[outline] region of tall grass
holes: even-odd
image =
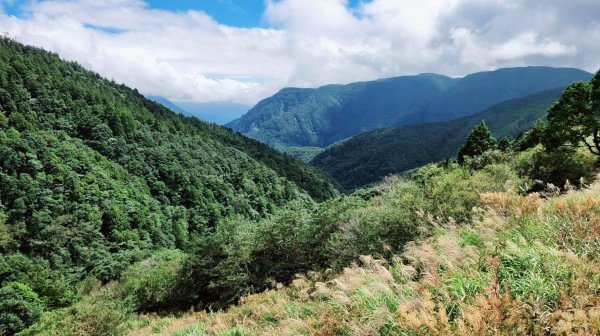
[[[482,217],[469,226],[439,225],[431,238],[408,243],[401,254],[387,262],[365,256],[332,279],[323,274],[313,273],[298,277],[290,286],[245,297],[240,305],[223,312],[192,314],[194,321],[202,321],[202,335],[493,335],[597,335],[600,327],[600,252],[599,247],[600,227],[600,191],[597,184],[590,189],[547,200],[536,194],[521,196],[510,188],[506,192],[493,191],[479,195],[486,208]],[[178,335],[192,327],[180,325],[160,334],[165,335]],[[149,326],[132,331],[132,335],[149,335]],[[161,319],[153,319],[151,324],[160,323]]]

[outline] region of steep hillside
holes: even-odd
[[[432,74],[408,76],[344,85],[330,85],[315,89],[285,88],[275,95],[260,102],[245,115],[227,125],[237,131],[278,148],[295,147],[325,147],[339,140],[376,128],[436,121],[443,121],[474,114],[503,101],[526,96],[531,94],[564,86],[575,81],[589,80],[591,74],[577,69],[538,67],[504,69],[473,74],[458,79]]]
[[[405,111],[414,111],[424,101],[439,94],[455,81],[451,78],[434,75],[421,75],[401,77],[343,85],[330,85],[315,89],[285,88],[275,95],[260,102],[245,115],[227,125],[235,130],[276,147],[301,146],[312,146],[321,147],[360,132],[392,124]]]
[[[507,68],[494,71],[476,73],[466,76],[458,81],[442,95],[434,100],[427,106],[413,115],[399,118],[397,125],[424,123],[422,122],[445,121],[477,113],[491,106],[504,101],[520,97],[524,97],[538,92],[561,87],[576,81],[586,81],[591,78],[591,74],[577,69],[569,68],[527,67],[523,68]]]
[[[595,175],[599,157],[586,148],[546,147],[532,139],[527,146],[507,146],[502,151],[490,145],[462,163],[432,164],[417,169],[405,178],[393,176],[373,188],[360,190],[318,204],[298,197],[264,217],[232,216],[218,221],[214,227],[189,237],[183,248],[169,247],[153,251],[126,249],[132,238],[113,247],[115,255],[95,254],[94,271],[84,278],[73,278],[81,269],[52,271],[47,265],[66,253],[96,251],[93,225],[82,225],[84,234],[72,228],[73,217],[60,216],[55,225],[42,225],[45,235],[24,248],[46,244],[55,258],[48,260],[13,252],[3,256],[0,265],[0,300],[0,309],[0,332],[22,331],[19,335],[134,335],[155,334],[176,335],[287,335],[310,334],[325,335],[384,334],[480,335],[484,330],[506,335],[523,334],[568,333],[594,334],[598,327],[597,272],[600,203],[596,193],[542,205],[562,192],[585,186]],[[97,161],[114,175],[91,172],[85,182],[114,177],[122,198],[142,186],[99,157]],[[10,235],[17,237],[32,225],[39,224],[45,213],[40,213],[21,230],[10,221],[10,214],[0,210],[0,240],[5,248],[13,248]],[[67,146],[50,155],[56,171],[66,171],[60,164],[81,161],[83,170],[93,159],[79,158]],[[85,188],[65,196],[86,199],[105,195],[102,188]],[[120,271],[116,279],[98,277],[116,268]],[[130,203],[132,208],[146,204],[143,196]],[[90,206],[77,214],[95,213]],[[53,184],[59,190],[72,182]],[[21,184],[27,196],[33,189]],[[65,199],[52,205],[71,205]],[[153,230],[148,235],[162,234],[164,230]],[[123,218],[110,213],[107,219]],[[560,97],[567,100],[572,89]],[[532,185],[544,195],[533,193]],[[479,141],[471,136],[469,144]],[[66,243],[64,250],[54,248]],[[37,160],[28,160],[34,168]]]
[[[488,209],[481,220],[470,226],[440,225],[433,237],[409,243],[403,253],[390,262],[365,256],[332,279],[323,274],[312,274],[297,278],[291,286],[245,297],[241,305],[224,312],[205,312],[174,317],[143,316],[129,335],[204,335],[461,335],[599,335],[600,303],[596,290],[600,270],[598,245],[600,230],[600,187],[594,184],[591,189],[548,200],[541,199],[539,195],[519,196],[513,191],[481,194],[481,198]]]
[[[59,270],[57,283],[71,283],[89,276],[106,281],[119,276],[123,269],[149,251],[165,248],[184,248],[190,239],[210,233],[219,221],[229,217],[255,219],[267,216],[277,207],[292,201],[311,202],[309,194],[315,199],[324,199],[338,194],[335,188],[313,168],[271,149],[267,146],[215,125],[180,116],[145,98],[136,91],[106,80],[76,64],[61,61],[56,55],[1,38],[0,52],[0,283],[13,280],[13,266],[6,266],[10,256],[23,257],[32,265]],[[65,298],[46,289],[44,300],[59,301]]]
[[[387,175],[412,169],[426,164],[455,156],[458,149],[463,143],[472,128],[483,119],[496,138],[507,137],[512,138],[531,127],[535,121],[545,116],[546,111],[561,94],[560,88],[497,104],[481,113],[442,123],[430,123],[392,128],[379,129],[358,135],[331,146],[314,158],[312,163],[327,172],[343,186],[350,189],[374,182]]]

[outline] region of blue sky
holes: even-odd
[[[173,11],[199,10],[203,11],[212,17],[217,21],[223,24],[240,27],[255,27],[264,25],[261,19],[265,7],[264,0],[172,0],[168,1],[154,0],[148,0],[147,3],[153,8],[163,9]]]
[[[265,0],[144,0],[150,8],[166,10],[175,12],[180,11],[196,10],[204,12],[220,23],[231,26],[247,28],[258,27],[265,27],[266,23],[262,18],[265,7]],[[23,15],[22,7],[30,1],[26,0],[12,0],[4,1],[0,0],[0,4],[4,2],[4,9],[7,14],[14,15],[19,17]],[[366,0],[348,0],[349,7],[356,7],[360,2]]]
[[[139,89],[143,94],[162,96],[174,101],[207,102],[232,102],[251,105],[285,87],[314,87],[335,83],[345,83],[426,72],[456,76],[504,67],[535,65],[575,67],[594,72],[600,67],[600,0],[289,0],[101,0],[0,0],[0,32],[26,44],[42,47],[55,52],[65,59],[76,61],[106,77]]]

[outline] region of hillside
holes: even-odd
[[[416,76],[407,76],[343,85],[330,85],[315,89],[287,88],[260,102],[245,115],[226,126],[277,148],[296,147],[325,147],[348,137],[377,128],[435,121],[443,121],[474,114],[503,101],[523,97],[531,94],[564,86],[575,81],[588,80],[592,75],[581,70],[566,68],[527,67],[503,69],[472,74],[462,78],[454,78],[433,74],[423,74]]]
[[[83,141],[46,133],[32,136],[30,148],[52,147],[40,156],[25,155],[28,169],[17,189],[25,194],[0,213],[0,240],[3,251],[0,269],[0,335],[122,335],[164,334],[169,335],[329,335],[478,334],[493,327],[496,334],[595,333],[599,313],[597,295],[599,197],[596,191],[572,193],[575,188],[585,188],[597,173],[598,156],[593,149],[556,145],[557,140],[567,145],[571,138],[542,137],[542,144],[532,137],[526,146],[509,145],[502,149],[488,143],[469,160],[422,166],[405,177],[391,176],[374,187],[316,203],[301,194],[274,206],[267,216],[232,214],[185,236],[185,207],[161,204],[145,197],[144,180],[95,153]],[[597,105],[600,71],[592,82],[572,85],[562,95],[541,132],[551,132],[564,114],[556,114],[557,109],[570,108],[574,90],[586,90],[581,96],[589,106]],[[30,198],[47,207],[22,223],[12,219],[31,214]],[[491,137],[488,132],[471,133],[467,144],[473,147]],[[81,206],[76,213],[57,216],[53,222],[51,210]],[[69,174],[71,166],[85,178],[59,181],[60,173]],[[52,181],[50,190],[36,191],[41,179]],[[48,157],[53,169],[33,174]],[[116,242],[104,252],[99,245],[105,237]],[[134,218],[135,229],[128,229],[127,216],[139,209]],[[2,164],[10,167],[19,157],[15,154]],[[97,214],[107,202],[111,206],[105,215]],[[571,192],[571,198],[557,198],[562,192]],[[68,190],[62,198],[51,197],[62,190]],[[40,231],[42,235],[18,240]],[[161,210],[172,216],[160,218]],[[56,143],[68,142],[54,150]],[[10,139],[18,134],[10,130]],[[578,132],[577,127],[564,130]]]
[[[513,138],[533,125],[535,121],[545,116],[546,111],[561,94],[561,89],[555,89],[498,104],[474,115],[442,123],[429,123],[392,128],[379,129],[361,134],[332,145],[313,159],[312,163],[327,172],[345,188],[351,189],[375,182],[387,175],[412,169],[428,163],[454,157],[458,149],[464,142],[471,129],[482,120],[486,122],[495,137],[499,139],[503,137]]]
[[[208,237],[219,221],[234,217],[248,220],[266,217],[279,207],[292,202],[313,203],[339,194],[333,185],[317,170],[255,141],[218,126],[181,116],[145,98],[135,90],[106,80],[74,63],[64,62],[57,55],[0,38],[0,285],[19,280],[30,285],[48,308],[64,307],[74,299],[75,283],[92,276],[104,282],[117,278],[133,262],[160,249],[184,249],[191,241]]]
[[[471,226],[440,225],[433,237],[408,243],[403,253],[390,261],[365,256],[332,279],[321,273],[298,277],[291,286],[245,297],[241,305],[224,312],[205,312],[175,317],[142,316],[129,335],[169,335],[173,336],[226,335],[469,335],[597,335],[599,331],[600,301],[595,290],[600,269],[597,246],[600,229],[600,186],[596,184],[586,190],[547,200],[538,195],[520,196],[511,191],[480,194],[483,202],[488,208],[483,217]]]
[[[323,147],[336,141],[366,130],[386,126],[395,121],[403,110],[411,111],[423,101],[440,93],[454,81],[450,77],[431,75],[401,77],[344,85],[330,85],[315,89],[285,88],[275,95],[260,102],[241,118],[226,125],[251,137],[277,147],[300,146],[308,146]]]

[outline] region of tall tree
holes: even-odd
[[[548,121],[542,142],[547,149],[552,150],[566,145],[577,147],[582,142],[590,152],[596,155],[600,155],[600,69],[595,75],[591,82],[581,82],[572,84],[565,89],[560,99],[548,110]]]
[[[492,135],[484,121],[482,121],[477,125],[475,126],[469,135],[464,145],[459,149],[458,156],[458,162],[463,163],[466,156],[472,157],[480,155],[489,150],[496,148],[496,141]]]

